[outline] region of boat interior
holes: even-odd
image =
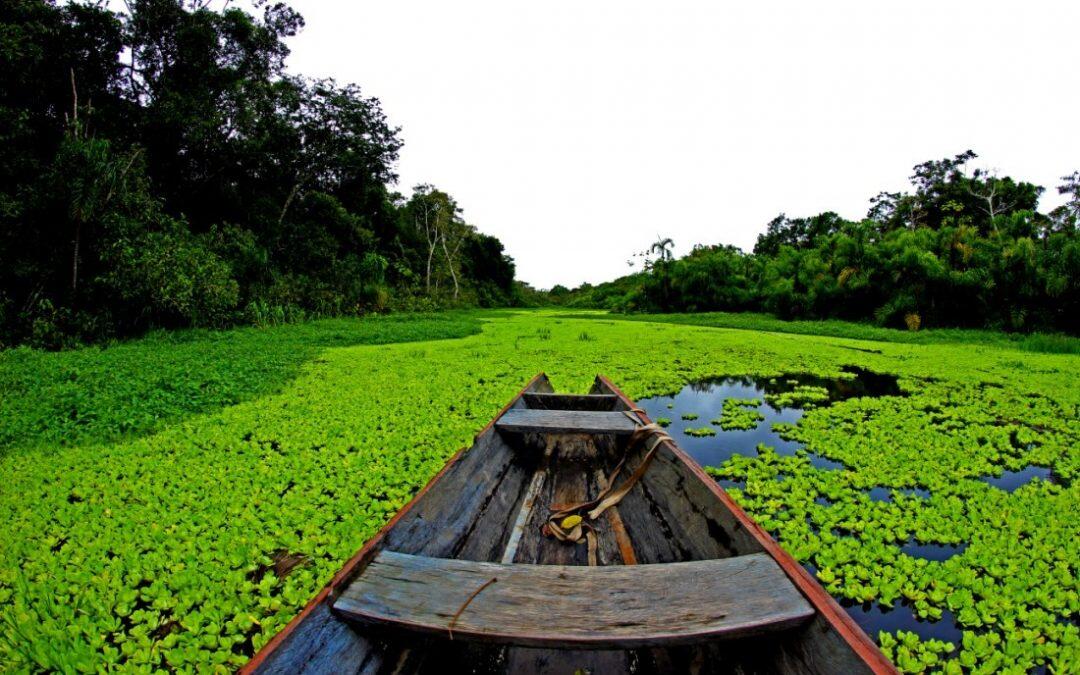
[[[806,592],[812,581],[758,528],[688,456],[611,384],[599,376],[589,395],[556,394],[541,374],[350,563],[327,591],[251,670],[255,672],[463,672],[484,673],[727,672],[731,673],[871,672],[889,669],[882,656],[879,669],[867,663],[868,648],[835,621],[836,608]],[[591,506],[576,510],[584,519],[564,541],[552,534],[552,514],[592,500]],[[588,517],[597,496],[618,494],[600,513]]]

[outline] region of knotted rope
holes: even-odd
[[[654,423],[644,425],[636,414],[645,412],[636,408],[623,412],[638,426],[629,439],[627,450],[597,496],[591,500],[567,506],[556,506],[543,527],[543,532],[561,541],[576,543],[588,542],[589,566],[597,565],[597,546],[595,530],[589,522],[595,520],[609,508],[618,504],[630,491],[646,471],[655,455],[660,443],[671,438],[664,429]],[[631,451],[643,441],[647,451],[640,465],[621,485],[613,489],[615,482],[622,470]]]

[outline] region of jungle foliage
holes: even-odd
[[[378,102],[353,85],[294,76],[286,71],[287,39],[303,27],[303,17],[282,2],[255,2],[259,17],[233,6],[183,0],[130,0],[118,14],[102,3],[13,0],[0,8],[0,332],[0,345],[22,342],[52,347],[143,331],[150,327],[220,326],[240,322],[263,324],[389,308],[426,309],[450,305],[506,305],[515,298],[514,266],[498,241],[467,224],[450,194],[420,185],[410,198],[392,191],[395,161],[402,145],[399,129],[386,119]]]
[[[696,246],[686,257],[672,259],[669,240],[658,240],[647,253],[646,270],[606,284],[575,289],[555,288],[550,294],[553,301],[571,306],[654,312],[763,311],[784,319],[825,319],[870,320],[879,324],[916,330],[924,326],[978,327],[1019,331],[1045,330],[1080,333],[1080,171],[1063,178],[1058,190],[1069,201],[1045,215],[1037,210],[1041,187],[967,166],[977,155],[970,150],[954,157],[915,166],[911,192],[877,194],[865,219],[851,222],[830,211],[807,218],[790,218],[782,214],[770,222],[750,254],[730,245]]]

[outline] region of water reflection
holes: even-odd
[[[878,603],[853,604],[847,600],[840,603],[865,632],[876,640],[879,631],[895,632],[900,630],[914,632],[924,640],[935,639],[953,643],[956,648],[960,646],[963,634],[956,622],[955,617],[948,609],[943,610],[941,619],[933,622],[923,620],[916,617],[911,607],[899,600],[890,606],[884,606]]]
[[[805,412],[801,407],[774,406],[766,401],[765,396],[793,391],[798,385],[824,388],[830,394],[826,405],[849,398],[867,396],[903,395],[894,377],[855,368],[845,368],[855,378],[831,379],[805,375],[787,375],[774,378],[728,377],[689,384],[673,396],[655,397],[639,401],[639,406],[654,420],[664,418],[671,421],[668,431],[684,449],[703,466],[719,466],[735,455],[757,457],[759,444],[772,446],[779,455],[791,456],[805,447],[800,443],[783,439],[772,429],[775,424],[797,424]],[[898,602],[890,606],[844,602],[845,609],[871,638],[876,638],[879,631],[911,631],[926,639],[938,639],[960,644],[962,633],[951,613],[945,610],[940,621],[930,622],[917,619],[910,607]],[[724,430],[712,424],[716,436],[695,437],[684,434],[686,429],[710,425],[710,421],[720,417],[724,402],[728,398],[757,399],[761,402],[757,409],[764,417],[752,430]],[[922,544],[912,541],[901,547],[905,554],[941,562],[964,551],[967,545]],[[928,499],[931,493],[921,487],[896,489],[876,487],[865,492],[872,501],[890,502],[898,493]],[[841,470],[846,467],[841,463],[810,452],[806,455],[814,467],[824,470]],[[745,480],[718,479],[718,483],[725,489],[746,489]],[[992,484],[1011,485],[1014,478],[1007,472],[1003,477],[986,480]],[[831,506],[832,502],[820,495],[814,502],[821,506]],[[834,536],[848,536],[849,532],[833,529]],[[807,563],[806,568],[813,574],[817,570]],[[777,481],[788,477],[779,473]],[[684,415],[697,418],[684,421]],[[1031,479],[1027,475],[1020,483]]]
[[[1012,492],[1036,478],[1048,482],[1057,482],[1050,468],[1032,465],[1017,471],[1005,471],[999,476],[987,476],[979,477],[982,481],[1007,492]]]
[[[895,376],[879,374],[855,367],[845,367],[844,371],[851,375],[846,378],[826,378],[804,374],[789,374],[773,378],[739,377],[718,378],[689,384],[673,396],[661,396],[641,400],[637,403],[654,421],[662,417],[671,421],[668,431],[688,453],[704,466],[718,466],[736,454],[756,458],[758,444],[770,445],[779,455],[792,456],[803,447],[801,443],[784,439],[772,429],[775,424],[797,424],[805,412],[801,407],[776,406],[766,401],[766,394],[779,394],[794,391],[796,387],[810,386],[824,388],[829,394],[829,403],[855,397],[868,396],[902,395]],[[724,401],[729,398],[759,400],[758,412],[764,417],[755,428],[748,430],[723,430],[717,425],[712,425],[718,435],[697,437],[686,435],[686,429],[703,427],[721,416]],[[811,453],[807,456],[815,467],[826,470],[839,470],[845,467],[841,463]],[[684,416],[694,417],[687,421]]]

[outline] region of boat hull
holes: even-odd
[[[758,525],[675,442],[663,441],[638,482],[620,503],[595,521],[599,543],[594,554],[599,565],[660,564],[758,554],[769,555],[814,609],[814,617],[801,626],[773,633],[649,648],[605,648],[604,644],[558,649],[468,641],[356,623],[332,611],[334,601],[381,551],[437,558],[496,563],[555,565],[589,565],[588,546],[562,543],[540,533],[553,506],[586,499],[600,490],[625,455],[627,473],[646,461],[644,448],[632,447],[615,435],[508,433],[494,426],[507,410],[544,408],[557,401],[547,377],[540,373],[477,436],[474,445],[460,452],[375,536],[346,565],[309,605],[242,670],[247,673],[418,672],[456,667],[478,672],[679,672],[887,673],[896,671],[868,637],[806,571]],[[598,375],[591,394],[573,405],[633,412],[634,403],[604,377]],[[543,638],[543,607],[537,607],[537,638]],[[636,412],[642,424],[651,423],[643,412]]]

